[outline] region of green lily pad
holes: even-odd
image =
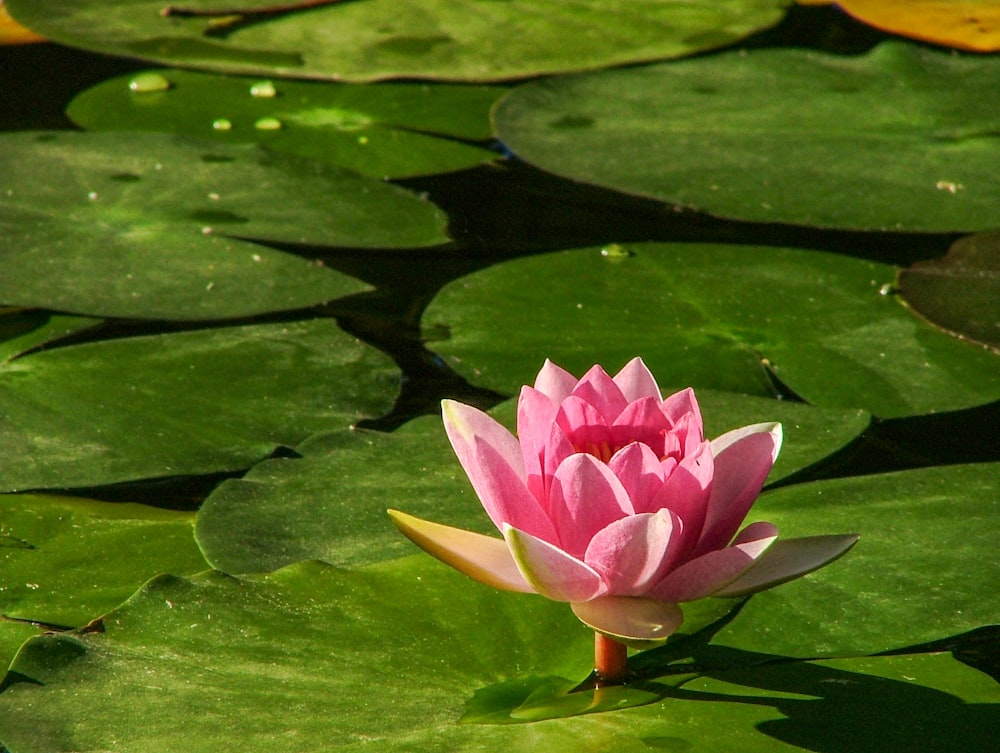
[[[664,388],[691,386],[762,395],[775,394],[768,370],[806,401],[826,407],[861,408],[885,417],[969,407],[1000,397],[999,356],[949,336],[927,325],[879,290],[894,279],[894,267],[824,253],[768,247],[649,243],[631,245],[612,254],[594,249],[564,251],[504,262],[446,285],[423,315],[424,331],[448,335],[431,346],[472,383],[510,394],[532,379],[546,356],[578,375],[597,362],[615,370],[636,355],[642,356]]]
[[[918,262],[899,272],[897,284],[906,303],[929,321],[949,331],[974,341],[1000,348],[1000,232],[995,231],[966,237],[956,241],[942,259]]]
[[[996,112],[989,97],[980,96],[1000,85],[1000,58],[960,55],[898,43],[884,43],[864,56],[844,57],[797,49],[764,49],[726,53],[673,63],[540,81],[518,88],[501,101],[494,115],[499,137],[520,157],[556,174],[732,218],[840,228],[936,231],[990,230],[997,225],[995,197],[1000,191],[1000,156],[995,148]]]
[[[100,320],[91,318],[56,315],[44,311],[11,309],[0,313],[0,361],[9,360],[31,349],[99,324]]]
[[[433,205],[404,190],[329,167],[275,155],[257,147],[189,141],[161,134],[27,132],[3,135],[4,170],[0,180],[0,257],[5,272],[0,280],[0,300],[7,304],[113,317],[195,319],[226,318],[304,307],[367,289],[360,281],[296,256],[268,249],[250,241],[397,248],[445,243],[443,214]]]
[[[225,328],[105,341],[38,352],[0,365],[0,489],[5,491],[96,486],[137,479],[217,472],[245,468],[271,454],[277,445],[295,445],[317,431],[347,426],[362,417],[381,415],[391,406],[400,375],[387,356],[347,335],[330,319],[280,324]]]
[[[457,460],[438,417],[424,417],[412,421],[391,434],[360,430],[320,434],[295,448],[302,457],[264,460],[242,478],[223,481],[201,505],[196,531],[198,541],[212,566],[230,573],[262,572],[305,559],[320,559],[335,564],[364,564],[413,552],[412,547],[387,520],[386,507],[397,507],[411,514],[480,532],[496,534]],[[785,446],[771,481],[775,481],[825,457],[854,439],[868,424],[868,415],[855,411],[822,410],[794,404],[705,391],[698,397],[715,435],[737,426],[768,420],[781,420],[785,427]],[[493,411],[510,428],[514,423],[514,400]]]
[[[67,108],[67,116],[88,130],[140,131],[166,131],[228,143],[257,142],[273,150],[327,162],[370,176],[398,178],[459,170],[495,160],[498,153],[463,141],[481,141],[491,138],[488,110],[505,89],[496,87],[393,83],[363,86],[281,80],[274,82],[176,70],[158,70],[109,79],[77,96]],[[162,87],[144,92],[143,81],[156,81]]]
[[[210,573],[191,578],[158,577],[103,621],[104,633],[36,637],[19,652],[0,698],[0,737],[11,751],[122,750],[139,753],[173,747],[195,752],[227,750],[239,739],[292,752],[329,748],[334,735],[337,750],[438,751],[506,750],[518,751],[600,749],[610,746],[627,753],[658,748],[703,751],[865,750],[872,743],[890,739],[909,749],[961,740],[962,750],[987,753],[1000,694],[993,680],[943,654],[761,664],[779,658],[725,648],[724,631],[716,637],[720,648],[705,652],[709,672],[678,687],[657,684],[660,701],[626,711],[554,719],[538,724],[457,724],[467,700],[487,686],[540,675],[579,677],[587,674],[592,640],[564,606],[537,598],[492,592],[421,558],[406,558],[361,571],[342,571],[306,562],[267,576],[237,579]],[[834,740],[840,747],[816,747],[821,740]],[[101,703],[80,703],[83,696]]]
[[[5,5],[15,20],[46,38],[76,47],[175,65],[241,73],[262,73],[303,78],[364,81],[401,77],[483,81],[589,69],[684,55],[723,46],[780,21],[789,2],[780,0],[635,0],[626,7],[610,0],[592,0],[582,3],[538,3],[521,0],[465,6],[439,0],[414,0],[403,5],[392,0],[339,3],[302,12],[205,18],[162,14],[166,7],[201,10],[221,7],[213,0],[186,0],[172,4],[159,0],[7,0]],[[274,6],[272,0],[248,0],[227,7],[250,10]]]
[[[100,502],[86,499],[36,495],[0,495],[0,615],[18,620],[32,621],[52,626],[79,627],[117,606],[152,576],[163,572],[196,573],[206,566],[192,535],[193,513],[167,511],[134,504]],[[24,622],[0,621],[0,661],[4,665],[24,640],[40,630]]]
[[[746,650],[778,652],[794,655],[868,653],[929,641],[987,624],[1000,624],[1000,605],[992,595],[1000,591],[1000,564],[994,554],[1000,547],[1000,534],[995,523],[1000,510],[1000,463],[987,463],[938,467],[796,485],[768,492],[755,505],[748,520],[767,520],[776,524],[784,537],[854,531],[862,538],[846,557],[809,576],[754,596],[727,632],[730,645]],[[818,618],[825,624],[820,634],[814,628]],[[773,623],[774,614],[782,614],[780,628]]]

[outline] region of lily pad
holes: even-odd
[[[727,631],[729,645],[751,651],[771,651],[796,655],[815,654],[871,653],[933,640],[984,625],[1000,623],[1000,605],[991,595],[1000,591],[1000,565],[993,553],[1000,548],[1000,532],[994,522],[1000,512],[1000,463],[984,463],[938,467],[802,484],[767,492],[755,505],[748,520],[769,520],[786,536],[849,531],[859,533],[862,538],[846,557],[811,575],[754,596]],[[815,622],[820,614],[824,623],[822,634],[815,632]],[[775,614],[782,614],[780,628],[772,622]]]
[[[398,178],[459,170],[495,160],[500,155],[468,141],[484,141],[492,137],[488,114],[490,107],[505,89],[497,87],[391,83],[362,86],[281,80],[274,82],[176,70],[155,70],[107,80],[75,97],[66,113],[77,124],[89,130],[138,131],[168,131],[225,143],[257,142],[273,150],[327,162],[370,176]]]
[[[163,572],[197,573],[206,567],[192,535],[193,513],[167,511],[129,503],[108,503],[85,499],[37,495],[0,495],[0,613],[6,617],[51,626],[80,627],[120,604],[151,577]],[[3,666],[29,634],[38,634],[41,629],[22,622],[0,621],[0,662]]]
[[[621,712],[553,719],[542,724],[455,724],[472,693],[504,681],[541,675],[577,677],[588,673],[591,638],[563,606],[537,598],[492,592],[421,558],[406,558],[361,571],[343,571],[306,562],[267,576],[237,579],[211,573],[192,578],[158,577],[103,621],[104,633],[36,637],[19,652],[0,698],[0,737],[11,751],[122,750],[139,753],[177,746],[196,753],[229,749],[239,739],[292,752],[326,748],[335,734],[337,750],[379,749],[388,751],[577,750],[581,739],[598,748],[604,740],[625,753],[648,751],[650,746],[695,751],[792,751],[831,739],[842,747],[819,750],[858,750],[884,738],[917,748],[962,740],[962,751],[991,751],[989,732],[1000,695],[993,680],[943,654],[762,664],[777,657],[724,649],[724,631],[715,638],[722,648],[704,653],[709,672],[674,689],[668,682],[654,686],[663,700]],[[83,696],[101,703],[80,703]]]
[[[0,361],[9,360],[31,349],[99,324],[100,320],[91,318],[55,315],[44,311],[11,309],[0,313]]]
[[[216,0],[188,0],[171,4],[160,0],[6,0],[7,7],[15,20],[54,41],[99,52],[141,58],[167,64],[232,72],[337,80],[369,81],[397,77],[476,81],[497,80],[595,68],[685,55],[729,44],[780,21],[790,0],[635,0],[626,7],[611,0],[590,0],[580,3],[510,1],[465,5],[439,0],[413,0],[402,5],[394,0],[376,0],[254,16],[252,10],[274,7],[273,0],[247,0],[232,6],[247,12],[212,18],[164,12],[165,7],[201,11],[220,8]]]
[[[757,49],[626,70],[544,80],[520,87],[502,99],[494,114],[498,135],[517,156],[559,175],[732,218],[836,228],[945,232],[993,229],[997,223],[994,197],[1000,192],[1000,155],[995,148],[996,111],[982,93],[1000,85],[1000,59],[951,54],[895,42],[882,44],[864,56],[848,57],[796,49]]]
[[[974,341],[1000,348],[1000,232],[995,231],[966,237],[956,241],[942,259],[918,262],[899,272],[897,284],[906,303],[931,322],[949,331]]]
[[[398,387],[399,374],[388,357],[341,331],[332,320],[225,328],[112,340],[43,351],[1,365],[0,376],[0,490],[86,487],[139,479],[208,473],[244,469],[270,455],[278,445],[296,445],[314,432],[347,426],[364,416],[377,416],[388,410]]]
[[[303,457],[270,459],[258,464],[242,478],[223,481],[202,504],[196,529],[198,541],[212,566],[230,573],[262,572],[305,559],[321,559],[333,564],[363,564],[412,553],[412,546],[389,524],[385,507],[394,506],[414,515],[481,532],[496,534],[457,460],[438,417],[424,417],[412,421],[391,434],[360,430],[333,432],[313,437],[295,449]],[[867,427],[869,416],[857,411],[822,410],[794,404],[707,391],[698,396],[713,435],[738,426],[768,420],[784,421],[786,443],[771,482],[817,461],[848,443]],[[493,411],[509,428],[514,426],[513,400]]]
[[[445,243],[443,214],[433,205],[404,190],[315,163],[277,156],[254,145],[237,146],[185,140],[161,134],[27,132],[3,135],[4,169],[0,182],[0,254],[5,272],[0,281],[0,302],[103,316],[197,319],[242,316],[276,310],[300,308],[366,289],[362,282],[295,256],[263,248],[259,242],[361,247],[401,248]]]
[[[928,326],[880,290],[896,276],[894,267],[824,253],[769,247],[647,243],[618,247],[613,255],[595,248],[559,252],[504,262],[446,285],[423,315],[424,331],[448,335],[431,346],[472,383],[512,395],[532,378],[546,356],[578,375],[597,362],[613,370],[640,354],[664,388],[692,386],[761,395],[780,393],[768,372],[808,402],[825,407],[862,408],[883,417],[962,408],[987,402],[1000,397],[999,356]]]

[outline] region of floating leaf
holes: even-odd
[[[646,67],[538,81],[518,88],[501,100],[494,115],[498,135],[519,157],[559,175],[732,218],[838,228],[944,231],[991,229],[997,224],[994,198],[1000,191],[1000,154],[995,147],[996,113],[991,99],[980,94],[1000,86],[1000,59],[953,55],[899,43],[884,43],[864,56],[848,57],[796,49],[756,49]]]
[[[306,11],[254,16],[252,10],[275,5],[273,0],[246,0],[233,6],[251,13],[218,18],[163,14],[166,7],[202,11],[221,7],[214,0],[6,0],[12,14],[20,22],[60,43],[105,53],[141,58],[174,65],[223,71],[338,80],[368,81],[389,78],[433,78],[470,81],[496,80],[589,69],[684,55],[724,46],[780,21],[790,0],[634,0],[626,6],[611,0],[591,0],[581,3],[511,1],[468,5],[438,0],[413,0],[402,5],[394,0],[336,3]]]
[[[330,319],[118,339],[44,351],[5,363],[0,370],[0,487],[5,491],[93,486],[146,478],[199,474],[242,469],[270,455],[277,445],[295,445],[317,431],[346,426],[365,416],[377,416],[388,410],[398,386],[398,372],[387,357],[343,332]]]
[[[194,573],[204,569],[205,563],[192,537],[193,513],[167,511],[134,504],[100,502],[86,499],[36,495],[0,495],[0,613],[7,617],[72,628],[79,627],[117,606],[150,578],[162,572]],[[24,639],[40,630],[22,622],[2,621],[0,625],[0,662],[4,665]]]
[[[994,0],[838,0],[837,6],[861,22],[889,32],[929,42],[980,52],[991,52],[1000,49],[1000,9]],[[830,5],[832,0],[797,0],[801,5]]]
[[[960,739],[963,752],[988,753],[993,747],[992,723],[1000,696],[995,681],[944,654],[850,659],[810,663],[725,648],[725,629],[693,655],[708,672],[674,689],[669,680],[650,683],[653,703],[623,712],[592,714],[534,724],[456,724],[473,693],[518,679],[541,688],[533,705],[520,704],[521,720],[546,717],[544,689],[587,674],[592,638],[563,605],[532,597],[493,592],[422,558],[406,558],[361,571],[342,571],[313,564],[297,565],[270,575],[235,579],[212,573],[190,578],[158,577],[103,621],[104,633],[39,637],[26,644],[12,665],[12,682],[0,696],[0,737],[13,753],[108,749],[142,753],[173,747],[197,753],[229,749],[238,739],[291,753],[335,747],[339,750],[440,751],[506,750],[516,752],[592,749],[644,753],[651,747],[700,751],[736,750],[760,753],[803,748],[824,750],[832,739],[840,750],[870,750],[888,739],[906,749],[946,750]]]
[[[1000,349],[1000,231],[965,237],[955,242],[944,258],[918,262],[898,274],[898,285],[904,299],[913,309],[933,323],[966,338]]]
[[[417,516],[496,535],[457,460],[438,417],[424,417],[412,421],[390,434],[358,430],[317,435],[295,448],[303,457],[265,460],[240,479],[227,480],[214,490],[200,509],[196,537],[212,565],[229,573],[268,571],[304,559],[321,559],[334,564],[368,563],[413,552],[412,546],[387,522],[386,507],[393,506]],[[698,394],[712,434],[767,419],[785,422],[785,447],[771,482],[831,454],[857,436],[869,423],[865,413],[821,410],[793,404],[706,391]],[[514,424],[512,401],[493,412],[511,428]]]
[[[166,131],[231,143],[257,142],[275,150],[335,164],[369,176],[398,178],[463,169],[497,159],[497,153],[463,141],[481,141],[491,138],[488,110],[504,89],[495,87],[396,83],[360,86],[290,81],[264,81],[176,70],[159,70],[110,79],[76,96],[66,111],[75,123],[91,130],[139,130]],[[221,131],[212,124],[224,117],[231,127]],[[264,117],[278,128],[261,129]]]
[[[988,595],[1000,590],[1000,563],[993,554],[1000,546],[1000,534],[994,522],[1000,511],[1000,462],[939,467],[794,485],[765,493],[755,505],[748,520],[767,520],[777,525],[783,537],[850,531],[860,533],[861,539],[845,558],[815,573],[755,596],[727,629],[727,644],[745,650],[799,655],[869,653],[929,641],[984,625],[1000,623],[1000,605]],[[823,620],[822,633],[817,632],[816,620]]]
[[[63,337],[99,324],[100,320],[84,317],[61,316],[34,310],[27,311],[13,309],[0,313],[0,361],[9,360],[27,351]]]
[[[444,216],[432,204],[400,189],[331,168],[272,154],[254,146],[236,146],[184,140],[160,134],[26,132],[3,135],[4,169],[0,179],[0,254],[5,272],[0,280],[0,302],[105,316],[198,319],[238,316],[308,306],[366,288],[360,281],[248,241],[395,248],[444,243]]]
[[[765,395],[775,392],[768,371],[808,402],[827,407],[860,407],[884,417],[953,409],[984,403],[1000,397],[999,356],[927,326],[879,289],[894,278],[895,268],[831,254],[765,247],[653,243],[628,245],[629,257],[611,258],[594,249],[565,251],[505,262],[449,283],[427,309],[422,320],[426,331],[446,331],[449,338],[431,345],[471,382],[512,395],[531,378],[546,357],[580,375],[596,362],[614,370],[640,354],[665,389],[689,386]]]

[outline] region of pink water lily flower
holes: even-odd
[[[765,423],[743,427],[706,442],[699,407],[691,388],[662,399],[654,377],[638,357],[612,377],[597,365],[579,379],[547,360],[532,387],[523,387],[518,402],[517,437],[477,408],[446,399],[442,405],[446,433],[483,506],[504,539],[498,539],[389,511],[394,523],[419,547],[474,579],[503,590],[535,593],[569,604],[580,620],[599,633],[630,645],[650,645],[664,640],[680,626],[683,616],[678,604],[711,596],[740,596],[768,588],[819,568],[845,553],[858,540],[856,535],[823,536],[777,541],[778,531],[771,523],[755,522],[739,530],[772,467],[782,441],[781,424]]]

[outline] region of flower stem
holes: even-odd
[[[627,674],[627,646],[600,633],[595,633],[595,667],[598,685],[617,685],[624,684]]]

